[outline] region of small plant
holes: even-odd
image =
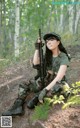
[[[64,109],[70,106],[76,105],[80,105],[80,95],[76,95],[74,96],[73,96],[69,99],[68,99],[67,103],[64,104],[62,108],[63,109]]]
[[[40,105],[35,107],[34,114],[33,112],[32,118],[33,122],[35,120],[43,119],[47,119],[49,111],[51,107],[51,104],[56,105],[54,104],[60,103],[58,104],[63,103],[63,101],[64,97],[61,95],[58,97],[56,94],[52,99],[50,98],[46,98],[44,99],[44,103]]]
[[[36,106],[33,114],[31,119],[34,121],[34,120],[43,119],[47,119],[49,110],[50,110],[49,102],[45,101],[47,102],[45,102],[42,104],[38,106]]]
[[[74,85],[73,83],[70,91],[71,92],[71,96],[68,98],[67,103],[64,104],[62,108],[63,109],[64,109],[70,106],[76,105],[80,105],[80,94],[79,96],[80,92],[80,80],[78,83],[77,81]]]
[[[57,96],[56,94],[53,98],[53,102],[54,106],[56,104],[62,104],[60,103],[64,104],[64,99],[65,99],[63,95]]]
[[[53,106],[56,104],[63,104],[62,109],[64,109],[72,105],[80,105],[80,94],[79,96],[80,90],[80,81],[78,82],[77,82],[74,84],[72,84],[70,90],[69,89],[70,94],[66,103],[64,102],[65,98],[63,95],[58,96],[56,95],[53,96],[53,98],[44,98],[44,103],[40,105],[35,107],[34,114],[33,112],[32,118],[33,122],[35,120],[43,119],[47,119],[49,112],[49,111],[52,105]]]

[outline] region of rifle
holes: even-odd
[[[39,33],[40,43],[39,51],[40,63],[40,77],[42,86],[44,87],[44,83],[45,85],[44,80],[44,64],[43,53],[43,49],[42,48],[43,44],[41,38],[41,29],[39,29]]]

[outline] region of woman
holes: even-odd
[[[51,91],[51,93],[55,92],[55,93],[61,90],[61,91],[64,90],[65,86],[64,88],[64,84],[66,86],[66,90],[70,88],[69,87],[67,83],[65,75],[66,75],[67,68],[69,65],[70,58],[69,55],[68,55],[66,50],[63,46],[61,42],[61,38],[58,34],[54,33],[49,33],[45,35],[44,34],[44,38],[46,45],[46,52],[45,56],[46,60],[46,65],[47,69],[50,74],[55,74],[55,78],[43,89],[39,95],[39,100],[42,104],[43,100],[43,99],[47,92]],[[64,95],[66,95],[65,92]]]
[[[15,101],[12,107],[1,115],[6,116],[11,116],[22,115],[24,112],[23,105],[27,96],[31,91],[36,92],[36,95],[27,103],[27,107],[30,108],[34,108],[37,103],[40,102],[42,103],[44,98],[48,93],[49,92],[51,92],[51,94],[54,94],[58,92],[61,92],[63,89],[64,84],[66,84],[66,87],[69,88],[68,84],[66,82],[65,73],[66,75],[67,68],[69,65],[69,61],[70,59],[66,51],[61,42],[61,38],[58,34],[54,33],[49,33],[45,35],[44,35],[43,39],[45,40],[46,48],[46,50],[44,58],[44,65],[46,68],[46,74],[44,79],[45,83],[45,87],[43,89],[43,86],[41,84],[40,79],[39,77],[34,79],[35,80],[31,80],[28,82],[23,83],[19,85],[19,88],[18,97]],[[38,40],[35,44],[36,49],[34,54],[33,61],[33,67],[37,69],[39,72],[40,66],[40,62],[39,51],[40,41],[38,38]]]

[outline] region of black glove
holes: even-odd
[[[40,93],[38,98],[40,103],[43,103],[43,99],[46,95],[48,91],[45,87]]]
[[[35,49],[39,49],[40,48],[40,44],[41,42],[42,44],[42,48],[44,45],[41,41],[40,43],[40,41],[40,39],[38,43],[38,38],[35,44]]]
[[[35,45],[35,49],[39,49],[40,47],[40,43],[37,43],[36,41]]]
[[[51,92],[52,90],[52,94],[54,94],[58,92],[62,91],[62,84],[58,82],[52,87]]]

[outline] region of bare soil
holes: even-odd
[[[61,105],[56,105],[53,107],[51,109],[49,113],[48,119],[46,120],[40,120],[32,122],[30,121],[31,117],[34,112],[34,110],[29,110],[27,107],[26,102],[24,107],[25,111],[25,114],[22,116],[18,116],[14,118],[13,118],[12,122],[13,121],[12,127],[15,128],[80,128],[80,106],[71,107],[64,110],[61,109]],[[18,91],[18,87],[20,82],[29,80],[30,79],[36,74],[36,71],[30,66],[30,62],[28,61],[26,61],[19,64],[16,64],[8,68],[1,74],[0,79],[0,116],[2,115],[2,111],[3,112],[9,108],[13,103],[17,97]],[[70,84],[76,82],[76,81],[80,81],[80,45],[75,45],[77,46],[68,46],[67,50],[68,50],[71,55],[72,59],[71,60],[70,66],[68,70],[67,77],[68,75],[68,80]],[[31,98],[31,95],[30,96]]]

